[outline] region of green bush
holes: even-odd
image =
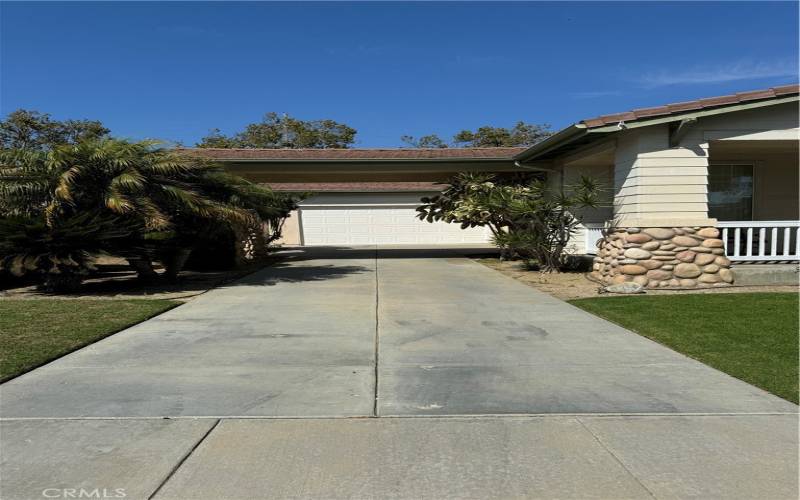
[[[495,244],[501,249],[503,257],[516,257],[524,259],[529,266],[534,266],[543,272],[559,271],[568,264],[568,256],[565,251],[570,240],[577,230],[581,219],[573,213],[578,209],[597,206],[601,189],[595,181],[587,177],[582,178],[579,183],[562,190],[553,190],[542,177],[532,176],[500,177],[494,174],[462,173],[451,179],[447,188],[439,195],[421,200],[423,204],[417,210],[421,219],[431,222],[439,220],[452,223],[459,223],[462,228],[485,226],[491,230]]]

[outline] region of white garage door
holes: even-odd
[[[396,202],[407,200],[391,197],[381,200],[392,204],[358,204],[359,201],[374,201],[374,194],[371,200],[351,196],[342,196],[338,199],[331,200],[332,196],[328,196],[325,204],[308,203],[301,206],[300,214],[304,245],[312,246],[316,245],[421,244],[438,245],[457,244],[482,244],[490,242],[489,231],[485,228],[472,228],[462,230],[459,225],[440,222],[430,223],[417,219],[416,207],[420,196],[410,198],[411,203],[401,204]]]

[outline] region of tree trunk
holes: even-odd
[[[192,251],[192,248],[178,248],[169,254],[164,261],[165,271],[165,275],[169,281],[173,281],[177,280],[178,276],[188,259]]]
[[[138,279],[147,282],[152,282],[157,280],[159,276],[157,272],[154,270],[152,262],[148,257],[140,257],[138,258],[129,258],[128,261],[129,265],[136,271]]]

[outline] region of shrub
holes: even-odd
[[[92,216],[88,213],[61,220],[50,226],[39,220],[21,217],[0,218],[0,268],[17,278],[34,275],[40,278],[40,287],[48,291],[59,292],[73,292],[80,284],[84,276],[93,270],[94,257],[111,249],[117,241],[128,238],[134,228],[123,226],[114,218]]]
[[[566,263],[567,256],[565,251],[580,222],[580,218],[572,214],[577,208],[597,207],[600,188],[592,179],[585,177],[577,184],[560,191],[553,191],[542,177],[535,176],[502,178],[493,174],[462,173],[453,178],[441,195],[421,199],[423,205],[417,208],[420,218],[431,222],[439,220],[452,223],[460,223],[462,228],[484,226],[491,230],[495,244],[501,249],[503,257],[514,256],[533,261],[542,272],[559,271]]]

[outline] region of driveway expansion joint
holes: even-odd
[[[217,427],[220,424],[221,420],[217,419],[216,421],[176,464],[169,472],[161,482],[148,497],[148,500],[150,500],[154,498],[164,486],[175,474],[196,450]]]
[[[575,420],[589,433],[597,444],[616,461],[623,470],[644,490],[653,498],[656,499],[656,495],[629,469],[626,465],[612,450],[607,447],[595,433],[591,431],[579,417],[575,417]]]
[[[374,255],[374,268],[375,304],[375,325],[374,348],[374,399],[372,417],[378,417],[379,405],[379,352],[380,344],[379,329],[380,325],[379,320],[379,268],[378,270],[379,260],[378,248],[376,245]]]
[[[215,420],[219,421],[228,420],[354,420],[387,419],[399,420],[408,419],[438,419],[443,420],[450,419],[457,420],[522,419],[579,418],[599,419],[604,418],[661,418],[665,417],[686,418],[722,417],[738,418],[774,416],[785,416],[800,417],[799,413],[785,412],[698,413],[685,413],[534,413],[478,414],[382,415],[378,416],[368,415],[354,415],[350,416],[332,415],[289,415],[283,416],[261,415],[224,415],[190,416],[186,415],[174,416],[92,416],[70,417],[6,417],[0,418],[0,422],[29,421],[126,421],[149,420]]]

